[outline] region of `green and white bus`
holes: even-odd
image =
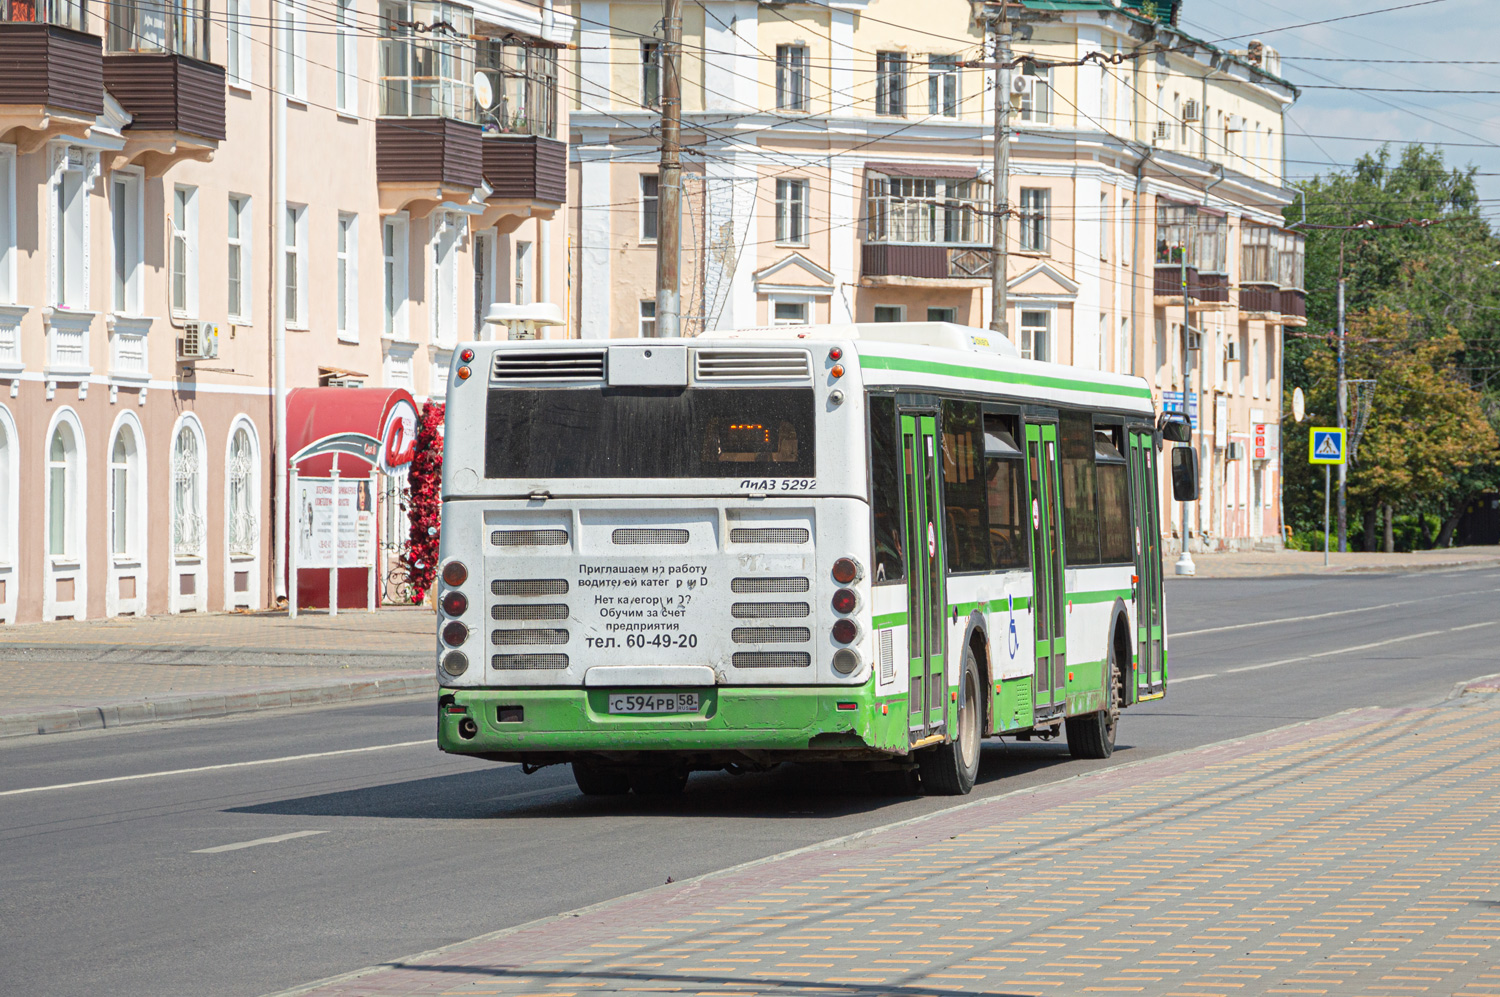
[[[1122,708],[1165,695],[1167,680],[1157,476],[1161,440],[1187,436],[1178,416],[1158,421],[1144,380],[1022,359],[1010,344],[983,331],[939,322],[764,328],[681,340],[474,342],[459,347],[447,391],[438,630],[439,742],[442,750],[538,767],[568,762],[585,794],[675,793],[693,770],[761,770],[787,761],[845,761],[886,790],[962,794],[973,788],[983,737],[1051,738],[1065,731],[1073,755],[1108,757]],[[1191,487],[1193,452],[1177,447],[1183,487]]]

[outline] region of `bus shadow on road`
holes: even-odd
[[[239,814],[432,820],[475,820],[636,816],[706,817],[757,819],[780,818],[834,819],[891,809],[904,815],[936,809],[962,798],[877,794],[864,774],[836,764],[786,764],[767,772],[734,776],[723,772],[695,772],[682,795],[661,797],[586,797],[578,791],[567,766],[548,767],[529,777],[511,765],[278,800],[227,810]],[[1001,744],[990,741],[983,750],[975,795],[994,795],[1015,787],[1007,785],[1072,763],[1065,745],[1059,743]]]

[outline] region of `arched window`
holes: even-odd
[[[110,463],[110,503],[111,553],[120,556],[130,556],[136,553],[138,546],[134,523],[139,511],[134,506],[137,443],[133,429],[128,423],[120,425],[111,448]]]
[[[201,450],[198,438],[192,427],[184,423],[179,429],[173,448],[173,555],[182,558],[201,557],[203,552],[204,526],[201,502],[203,491]]]
[[[49,486],[48,523],[48,553],[54,557],[67,557],[75,554],[75,519],[77,514],[73,492],[76,475],[76,463],[77,445],[72,427],[64,422],[57,425],[50,440],[48,455]]]
[[[258,506],[258,491],[255,480],[256,461],[250,433],[244,426],[237,427],[231,437],[228,460],[228,507],[227,511],[229,551],[232,556],[252,556],[256,553],[259,537]]]

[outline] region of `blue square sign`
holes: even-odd
[[[1345,430],[1339,428],[1323,427],[1312,427],[1310,438],[1310,462],[1314,464],[1340,465],[1346,462]]]

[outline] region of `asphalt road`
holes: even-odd
[[[444,757],[432,747],[433,703],[422,699],[26,739],[0,744],[0,993],[22,995],[260,995],[700,873],[951,806],[951,798],[893,800],[864,796],[829,767],[789,767],[759,776],[694,775],[683,798],[661,801],[584,799],[563,767],[525,776],[519,768]],[[1357,707],[1414,705],[1443,699],[1458,681],[1500,670],[1500,571],[1168,582],[1172,680],[1166,700],[1127,711],[1113,760],[1076,762],[1059,743],[988,743],[975,796],[995,795]]]

